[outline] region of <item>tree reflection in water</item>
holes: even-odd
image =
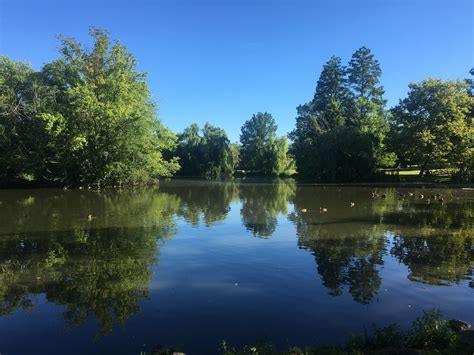
[[[261,238],[270,238],[274,232],[277,225],[277,216],[280,214],[286,217],[288,213],[288,201],[295,192],[296,187],[295,180],[287,179],[285,180],[277,180],[270,183],[261,184],[255,183],[244,183],[239,185],[239,195],[242,205],[240,213],[243,225],[255,236]]]
[[[0,315],[9,315],[18,308],[26,310],[34,306],[34,295],[45,294],[48,302],[67,306],[63,316],[69,326],[78,326],[87,318],[93,316],[98,322],[100,336],[110,332],[115,324],[123,326],[131,315],[139,313],[138,301],[148,297],[148,288],[152,277],[151,266],[157,262],[161,240],[171,237],[175,232],[173,216],[179,206],[179,199],[174,196],[150,191],[120,193],[110,192],[98,194],[76,192],[36,198],[21,209],[11,209],[5,213],[15,223],[8,232],[0,229]],[[36,233],[21,231],[32,229],[35,222],[42,231]],[[92,221],[88,221],[85,217],[91,209],[95,212]],[[25,200],[21,198],[6,205],[13,206]],[[55,221],[65,222],[60,224]]]
[[[93,317],[99,325],[98,335],[108,334],[115,325],[124,325],[130,316],[140,313],[139,301],[148,298],[153,266],[157,263],[162,244],[177,233],[178,219],[195,226],[202,224],[211,228],[215,223],[225,221],[234,202],[240,202],[240,218],[244,228],[258,238],[270,238],[276,230],[279,214],[295,225],[298,246],[312,253],[323,284],[333,296],[341,296],[346,288],[356,303],[368,304],[374,300],[382,281],[381,270],[387,258],[394,258],[408,267],[410,280],[435,285],[449,285],[466,281],[473,288],[472,273],[474,268],[473,213],[472,200],[452,197],[444,204],[430,204],[414,199],[398,201],[395,189],[386,189],[386,199],[372,199],[369,188],[353,188],[297,186],[293,180],[278,180],[270,183],[179,181],[163,182],[158,189],[129,191],[106,190],[102,192],[45,190],[3,191],[0,213],[4,223],[0,224],[0,315],[10,315],[17,309],[29,310],[35,306],[36,295],[44,294],[48,302],[65,306],[64,319],[69,326],[76,326]],[[320,213],[320,207],[326,208],[328,213]],[[242,239],[248,234],[241,231]]]
[[[409,279],[434,285],[445,285],[467,279],[472,280],[474,254],[472,226],[473,209],[472,203],[467,200],[457,200],[444,204],[430,204],[413,199],[408,201],[398,202],[395,190],[388,190],[386,198],[377,200],[368,198],[370,191],[366,189],[355,189],[325,188],[313,189],[313,193],[304,187],[299,187],[294,199],[295,211],[289,217],[296,225],[299,246],[309,250],[314,254],[318,272],[321,276],[323,284],[332,295],[341,295],[344,287],[348,287],[350,293],[355,301],[362,303],[371,303],[381,283],[380,270],[383,264],[384,255],[391,254],[410,269]],[[326,206],[332,214],[319,214],[319,206]],[[349,201],[357,201],[356,208],[352,208]]]

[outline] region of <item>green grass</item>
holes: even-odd
[[[384,169],[380,171],[382,171],[387,175],[413,176],[419,176],[419,174],[421,170],[418,168],[405,168],[401,169]],[[430,169],[429,172],[429,176],[451,176],[455,171],[455,169]]]

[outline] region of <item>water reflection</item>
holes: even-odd
[[[10,315],[18,308],[25,310],[34,308],[34,295],[45,294],[48,302],[66,306],[64,317],[67,326],[78,326],[91,315],[98,321],[100,336],[111,331],[114,324],[124,325],[130,316],[139,313],[138,301],[147,298],[149,284],[152,278],[151,266],[157,262],[161,241],[172,236],[175,231],[174,213],[179,209],[179,199],[175,196],[147,191],[119,193],[110,191],[103,193],[60,193],[52,195],[40,190],[37,197],[12,196],[3,196],[1,215],[5,222],[0,229],[0,315]],[[90,221],[85,217],[89,214],[94,215]]]
[[[394,213],[386,216],[385,222],[390,225],[395,234],[390,254],[409,267],[410,272],[408,276],[409,280],[435,285],[448,285],[466,280],[472,280],[472,272],[474,268],[474,262],[473,209],[471,203],[457,204],[449,204],[430,206],[419,204],[413,205],[405,209],[403,213]]]
[[[328,289],[331,295],[338,296],[342,294],[343,289],[346,285],[354,300],[361,303],[371,303],[381,283],[380,268],[383,264],[383,256],[387,253],[386,246],[387,241],[384,235],[385,229],[378,222],[385,208],[383,204],[377,205],[367,200],[366,191],[350,190],[342,192],[340,188],[310,189],[300,186],[294,199],[295,211],[290,218],[296,225],[299,246],[311,251],[315,257],[315,261],[324,286]],[[356,205],[351,208],[351,201]]]
[[[288,215],[288,201],[295,191],[296,187],[294,180],[277,180],[268,184],[249,183],[241,184],[239,188],[239,195],[242,205],[240,212],[242,222],[247,229],[252,232],[254,236],[261,238],[270,238],[274,232],[277,225],[277,216],[280,214],[284,216]]]
[[[472,200],[457,198],[451,195],[451,201],[444,204],[427,202],[416,197],[399,201],[395,189],[390,189],[385,192],[386,198],[372,199],[368,189],[352,189],[328,188],[316,189],[310,194],[308,188],[300,187],[294,197],[295,211],[289,218],[296,224],[299,246],[312,251],[324,286],[328,288],[331,295],[341,295],[343,288],[347,287],[354,300],[361,303],[370,303],[376,295],[381,283],[380,271],[384,263],[384,255],[390,254],[409,268],[410,272],[407,276],[410,280],[435,285],[448,285],[453,282],[458,283],[462,280],[472,280],[472,272],[474,267],[473,224],[473,211]],[[328,213],[321,213],[321,206],[327,209]]]
[[[244,242],[249,230],[257,238],[270,238],[282,222],[295,230],[297,245],[313,254],[317,272],[323,285],[331,296],[340,296],[347,292],[356,303],[367,304],[375,301],[383,280],[382,270],[390,258],[409,268],[405,275],[410,281],[436,285],[450,286],[464,282],[473,288],[472,275],[474,267],[473,218],[473,196],[452,189],[444,204],[429,203],[416,198],[400,200],[395,189],[384,189],[386,198],[371,199],[369,188],[352,188],[301,186],[288,179],[265,184],[233,182],[214,183],[190,181],[163,182],[158,189],[130,191],[106,190],[102,192],[46,190],[0,191],[0,316],[12,315],[16,310],[34,309],[37,295],[45,295],[48,303],[65,306],[64,319],[68,326],[80,326],[87,318],[94,318],[99,325],[98,335],[108,334],[115,325],[125,325],[131,315],[140,314],[140,301],[150,298],[150,283],[161,276],[153,274],[153,266],[157,265],[163,245],[171,238],[180,236],[180,225],[206,226],[209,234],[218,222],[225,222],[234,208],[244,228],[235,232]],[[258,241],[250,238],[258,243],[272,243],[274,239]],[[229,249],[219,249],[225,254]],[[319,282],[316,276],[311,282]]]
[[[233,182],[211,182],[190,180],[178,181],[171,183],[162,183],[159,190],[170,195],[176,196],[179,200],[180,204],[177,215],[181,217],[187,222],[197,227],[201,222],[208,226],[220,221],[224,221],[226,218],[230,209],[229,205],[238,198],[238,186]]]

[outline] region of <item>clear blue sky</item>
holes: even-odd
[[[429,76],[449,79],[466,78],[469,70],[474,64],[473,24],[474,12],[472,0],[375,0],[371,1],[341,0],[285,0],[207,1],[201,0],[97,1],[0,0],[0,52],[16,60],[27,60],[37,69],[58,56],[56,35],[62,33],[88,43],[87,31],[91,25],[109,30],[112,37],[121,40],[138,59],[139,69],[148,72],[152,92],[159,105],[159,118],[176,133],[195,121],[201,125],[207,121],[225,128],[232,140],[238,140],[241,124],[254,113],[264,110],[272,113],[279,126],[279,134],[285,134],[293,128],[296,106],[311,99],[323,63],[332,55],[341,56],[346,63],[354,51],[364,45],[372,49],[383,70],[382,83],[391,106],[407,93],[407,84]]]

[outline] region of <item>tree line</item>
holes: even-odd
[[[13,61],[5,56],[0,56],[0,183],[7,184],[28,181],[33,183],[80,186],[90,184],[112,185],[148,183],[162,177],[178,175],[214,178],[232,175],[237,169],[249,174],[268,176],[298,176],[318,181],[356,181],[378,179],[382,168],[418,166],[422,175],[435,168],[449,168],[458,180],[471,181],[474,174],[474,129],[472,123],[474,112],[474,80],[443,81],[439,79],[428,79],[409,85],[408,95],[392,108],[387,110],[383,87],[380,83],[382,69],[369,48],[363,47],[355,52],[347,65],[343,65],[340,57],[333,57],[324,65],[312,101],[298,106],[295,129],[286,136],[278,136],[275,120],[270,113],[256,113],[242,125],[239,143],[231,143],[225,131],[208,123],[202,129],[195,123],[176,135],[162,124],[156,115],[156,104],[151,98],[145,74],[137,70],[137,60],[120,42],[110,40],[108,31],[91,28],[93,44],[89,49],[73,38],[60,37],[60,57],[35,72],[28,64]]]

